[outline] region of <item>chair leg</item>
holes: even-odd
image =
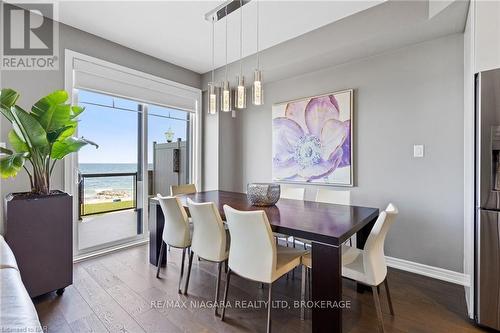
[[[191,249],[190,251],[188,265],[188,269],[186,281],[185,285],[184,294],[187,295],[188,288],[190,279],[191,270],[193,258],[194,253]]]
[[[215,316],[218,316],[219,297],[219,291],[221,278],[222,264],[224,263],[220,262],[218,264],[218,273],[216,285],[215,298],[215,308],[214,306],[215,312]]]
[[[184,248],[182,254],[181,268],[180,273],[178,288],[178,293],[181,294],[181,287],[184,271],[185,256],[186,252],[186,248]]]
[[[312,298],[311,296],[312,294],[312,268],[308,268],[307,273],[308,271],[308,284],[309,298],[313,299]]]
[[[268,298],[268,304],[267,323],[267,333],[271,333],[271,318],[272,300],[272,283],[269,283]]]
[[[379,332],[383,333],[384,332],[383,319],[383,315],[381,309],[380,301],[378,292],[376,286],[372,286],[372,291],[377,314]]]
[[[162,262],[162,258],[165,251],[165,243],[163,240],[160,249],[160,251],[157,266],[157,271],[156,278],[159,278],[160,271]]]
[[[226,307],[227,300],[228,294],[229,285],[230,283],[231,269],[229,269],[226,275],[226,282],[224,294],[222,309],[221,318],[222,322],[224,320]]]
[[[385,278],[384,283],[386,291],[388,303],[391,315],[395,316],[394,315],[393,305],[392,302],[390,292],[388,284],[387,276],[386,279]]]
[[[305,319],[305,307],[304,309],[305,302],[305,298],[306,278],[306,273],[307,267],[303,265],[302,268],[301,288],[301,307],[300,312],[301,310],[300,319],[303,320]]]

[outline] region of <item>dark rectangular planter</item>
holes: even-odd
[[[45,196],[37,196],[24,193],[8,194],[5,200],[6,233],[5,238],[16,258],[23,282],[30,296],[35,297],[53,291],[60,293],[68,286],[72,284],[73,274],[73,238],[72,197],[64,192],[57,193]]]

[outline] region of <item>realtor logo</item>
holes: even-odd
[[[2,6],[1,23],[3,32],[1,35],[1,43],[2,49],[1,56],[0,69],[5,70],[58,70],[58,28],[55,3],[43,2],[32,3],[24,1],[3,1]]]

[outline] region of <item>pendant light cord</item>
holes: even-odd
[[[259,8],[260,0],[256,0],[257,6],[257,16],[256,14],[257,20],[257,39],[256,37],[257,45],[257,71],[260,67],[260,62],[259,45]]]
[[[243,0],[240,0],[240,76],[244,75],[243,74],[242,60],[243,38],[243,34],[242,30],[243,26],[242,19],[243,21]]]
[[[215,40],[215,20],[213,16],[212,19],[212,42],[211,40],[212,48],[212,84],[214,84],[214,78],[215,62],[214,57],[215,59],[215,46],[214,48]]]
[[[225,12],[226,13],[225,20],[225,41],[226,39],[225,48],[225,63],[226,61],[225,68],[225,81],[227,81],[228,62],[228,50],[228,20],[227,11],[227,7],[226,5]]]

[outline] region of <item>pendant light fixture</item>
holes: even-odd
[[[262,73],[260,70],[260,65],[259,42],[259,8],[260,0],[256,0],[257,6],[257,25],[256,23],[257,29],[257,66],[254,72],[254,81],[252,87],[252,104],[258,106],[264,104],[264,96],[262,78]]]
[[[212,65],[211,82],[208,83],[208,113],[214,116],[217,112],[218,107],[217,94],[217,86],[215,82],[215,45],[215,21],[212,17],[212,41],[211,39],[212,45]]]
[[[228,27],[227,6],[225,10],[226,11],[225,24],[225,79],[222,85],[221,102],[221,110],[224,112],[228,112],[232,111],[231,104],[231,92],[227,73],[228,75]]]
[[[243,5],[242,0],[240,0],[240,72],[238,77],[237,75],[237,87],[235,90],[235,96],[234,100],[235,108],[240,110],[246,108],[246,91],[244,83],[243,68],[242,64],[243,34],[242,27],[243,29]]]

